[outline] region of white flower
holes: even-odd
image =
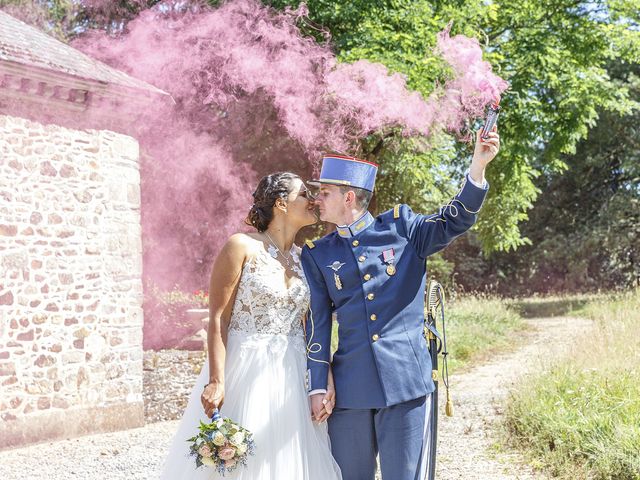
[[[202,457],[201,460],[202,463],[207,466],[215,466],[216,464],[216,463],[212,458],[208,457]]]
[[[243,432],[238,432],[233,435],[232,436],[230,440],[233,445],[237,446],[241,445],[244,440],[245,436]]]
[[[214,436],[212,440],[213,444],[217,446],[221,446],[225,444],[226,443],[226,439],[224,435],[222,433],[218,432],[214,435]]]
[[[247,445],[245,444],[238,444],[236,448],[238,454],[241,455],[245,454],[247,450]]]

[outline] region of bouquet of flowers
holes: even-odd
[[[251,432],[227,418],[222,418],[216,409],[210,423],[206,424],[200,421],[199,434],[186,441],[191,442],[190,454],[195,456],[197,469],[203,465],[215,467],[218,473],[224,476],[226,472],[231,472],[239,465],[246,465],[247,457],[254,454],[255,446]]]

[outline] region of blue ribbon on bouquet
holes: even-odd
[[[212,422],[214,422],[220,419],[221,417],[218,408],[214,409],[211,419]],[[210,441],[213,437],[213,435],[211,433],[208,433],[207,436],[209,439]]]

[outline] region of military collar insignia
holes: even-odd
[[[364,215],[350,225],[346,226],[338,226],[337,229],[338,234],[343,238],[349,238],[355,236],[359,233],[364,230],[368,227],[374,222],[374,218],[372,214],[367,211]]]

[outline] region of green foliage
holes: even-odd
[[[623,116],[610,112],[601,112],[599,124],[590,130],[588,138],[579,142],[574,155],[561,155],[567,170],[546,173],[535,182],[543,193],[535,203],[528,222],[523,224],[522,231],[533,243],[513,253],[492,255],[488,262],[478,265],[467,261],[478,253],[479,246],[472,244],[473,238],[467,238],[444,253],[447,259],[456,262],[457,280],[469,290],[482,290],[488,284],[503,294],[527,294],[531,292],[565,292],[627,289],[637,284],[640,277],[640,167],[640,109],[635,109]],[[609,68],[611,78],[628,90],[631,101],[640,102],[640,67],[616,63]]]
[[[472,366],[476,362],[483,360],[496,353],[510,348],[513,344],[514,335],[526,327],[519,314],[504,301],[495,297],[465,296],[451,301],[445,300],[445,309],[447,344],[449,353],[449,373]],[[338,324],[334,322],[332,334],[332,352],[336,351],[338,344]],[[441,324],[438,319],[438,328],[441,329]]]
[[[640,36],[637,5],[630,0],[599,0],[594,2],[559,0],[501,0],[489,3],[484,1],[370,0],[350,1],[311,0],[307,2],[312,21],[329,29],[340,59],[344,61],[367,59],[383,63],[391,70],[406,74],[410,86],[426,96],[432,92],[436,83],[446,80],[448,72],[433,51],[437,33],[453,20],[453,34],[460,33],[478,38],[485,46],[487,58],[499,73],[512,84],[503,101],[500,129],[503,141],[502,152],[489,169],[488,176],[492,189],[477,226],[479,243],[485,251],[513,249],[528,243],[519,228],[540,191],[534,180],[542,173],[565,170],[564,156],[574,153],[578,143],[596,123],[601,112],[609,112],[614,115],[629,113],[632,107],[627,88],[611,79],[605,67],[615,61],[636,64],[640,61]],[[373,154],[383,167],[378,185],[381,192],[379,210],[390,207],[395,197],[407,197],[416,209],[428,211],[433,199],[425,190],[446,193],[453,187],[438,181],[444,170],[457,179],[466,166],[470,152],[468,144],[456,143],[453,149],[441,148],[448,143],[439,138],[417,152],[411,141],[393,136],[365,142],[383,148],[363,149],[363,153]],[[280,8],[299,5],[299,0],[274,0],[267,3]],[[399,176],[416,178],[398,183]]]
[[[464,296],[445,304],[447,337],[449,354],[449,370],[452,371],[469,366],[498,352],[507,349],[513,345],[514,334],[526,327],[519,314],[504,301],[495,297],[471,296]]]
[[[564,478],[621,479],[640,479],[640,354],[640,289],[626,294],[593,300],[574,313],[592,318],[595,322],[595,332],[590,332],[580,339],[565,358],[556,359],[548,370],[520,384],[512,397],[506,411],[506,424],[516,445],[524,449],[539,463],[549,469],[552,474]]]
[[[78,13],[81,8],[77,3],[72,0],[37,0],[26,2],[23,0],[0,0],[0,10],[18,18],[26,23],[34,26],[63,41],[68,41],[76,22]]]
[[[502,100],[503,111],[499,123],[503,149],[486,172],[492,188],[473,232],[445,251],[439,266],[455,266],[456,280],[468,291],[492,289],[508,294],[556,290],[592,290],[633,285],[640,278],[639,237],[640,214],[638,120],[638,66],[640,62],[640,12],[636,0],[500,0],[488,2],[484,0],[307,0],[310,20],[299,23],[304,31],[324,42],[323,28],[328,30],[340,61],[367,59],[385,64],[392,71],[405,74],[409,85],[426,97],[451,74],[433,50],[437,34],[453,21],[452,35],[460,33],[477,38],[485,48],[485,57],[512,86]],[[381,212],[399,202],[409,203],[416,211],[432,212],[455,192],[472,153],[469,145],[443,133],[426,140],[404,138],[394,132],[377,132],[362,140],[359,153],[381,163],[375,209]],[[23,10],[25,19],[66,40],[92,26],[118,32],[143,7],[157,4],[157,0],[117,0],[106,11],[89,11],[75,0],[0,0],[0,7],[14,14]],[[275,8],[297,7],[301,0],[262,0]],[[498,251],[488,259],[479,255]],[[214,7],[219,1],[207,0]]]
[[[17,0],[0,0],[0,9],[21,20],[40,29],[62,41],[67,42],[89,29],[100,29],[105,30],[113,34],[122,32],[126,27],[127,22],[133,19],[143,10],[157,5],[162,0],[112,0],[101,2],[89,2],[82,0],[35,0],[31,1]],[[187,8],[185,3],[178,0],[168,0],[166,8],[182,9]]]

